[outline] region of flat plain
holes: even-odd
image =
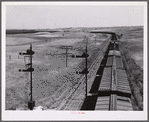
[[[76,74],[76,71],[81,71],[84,67],[84,59],[72,58],[71,55],[81,55],[85,50],[85,37],[89,38],[88,39],[88,52],[89,56],[88,61],[88,68],[95,59],[102,48],[106,39],[110,37],[108,34],[92,34],[88,32],[92,30],[107,31],[115,32],[118,34],[124,34],[120,40],[122,42],[127,42],[127,50],[130,52],[131,56],[135,61],[138,66],[143,70],[143,27],[138,26],[136,27],[122,27],[88,28],[73,28],[55,29],[55,32],[51,32],[48,30],[42,30],[38,32],[34,33],[14,34],[7,34],[6,37],[6,95],[6,99],[5,106],[6,110],[14,110],[18,108],[27,109],[27,103],[30,98],[30,80],[29,73],[19,72],[19,69],[25,69],[25,64],[24,60],[28,62],[27,57],[25,60],[23,56],[19,56],[19,52],[25,52],[29,47],[31,42],[35,53],[33,56],[33,66],[34,70],[33,75],[33,97],[36,102],[36,106],[42,105],[45,109],[56,109],[60,104],[63,99],[68,95],[78,82],[82,75]],[[66,50],[61,48],[61,46],[72,46],[72,48],[68,50],[68,57],[67,68],[66,65]]]

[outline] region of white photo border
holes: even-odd
[[[45,121],[52,120],[58,120],[56,121],[63,120],[85,120],[89,121],[100,120],[136,120],[138,121],[143,120],[147,120],[148,118],[148,108],[147,103],[148,99],[148,95],[147,91],[148,87],[148,81],[147,76],[148,76],[147,72],[148,64],[147,59],[148,55],[148,44],[147,39],[148,41],[147,34],[147,26],[148,28],[147,21],[147,14],[148,16],[147,9],[147,2],[134,2],[136,1],[128,2],[116,2],[118,1],[110,2],[55,2],[51,1],[53,2],[2,2],[1,5],[2,16],[1,29],[1,33],[2,53],[1,51],[2,57],[2,63],[1,67],[2,71],[1,70],[2,82],[2,104],[1,102],[2,108],[2,120],[12,121],[21,120],[26,120],[24,121],[31,120],[37,121],[41,120]],[[143,50],[144,54],[143,56],[144,80],[143,78],[144,84],[144,92],[143,111],[111,111],[113,112],[109,111],[108,112],[104,111],[80,111],[86,113],[84,114],[72,114],[72,111],[11,111],[5,110],[5,90],[6,70],[6,58],[5,60],[6,52],[6,32],[5,34],[6,28],[6,6],[9,5],[79,5],[95,5],[100,6],[104,5],[111,6],[117,6],[121,5],[126,6],[130,6],[134,5],[135,6],[143,6],[144,8],[144,46]]]

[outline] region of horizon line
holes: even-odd
[[[77,28],[104,28],[117,27],[132,27],[145,26],[143,25],[127,25],[129,26],[125,25],[127,26],[124,25],[122,26],[109,26],[95,27],[67,27],[53,28],[29,28],[25,29],[21,28],[13,28],[15,29],[11,28],[6,28],[6,30],[42,30],[55,29],[64,29]]]

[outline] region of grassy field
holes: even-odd
[[[68,50],[68,54],[69,53],[77,55],[81,55],[84,52],[85,48],[84,36],[88,36],[89,39],[88,46],[89,51],[87,52],[90,54],[88,67],[96,57],[97,53],[100,49],[100,45],[104,44],[104,40],[108,38],[108,35],[103,35],[99,34],[95,44],[94,35],[87,32],[78,32],[80,31],[74,32],[72,29],[72,33],[70,30],[65,32],[57,32],[53,33],[45,32],[32,33],[22,34],[8,34],[6,38],[6,105],[6,109],[11,110],[19,108],[27,109],[27,103],[29,99],[30,84],[30,80],[29,73],[19,72],[17,71],[22,68],[25,69],[23,56],[18,56],[19,52],[25,52],[29,47],[29,43],[33,43],[33,50],[36,52],[33,56],[33,66],[34,70],[33,75],[33,92],[34,100],[36,101],[36,105],[41,105],[47,108],[51,108],[51,103],[43,101],[44,99],[49,98],[54,94],[58,91],[59,93],[63,94],[64,90],[69,88],[69,90],[76,85],[81,76],[74,73],[77,71],[81,71],[84,67],[84,65],[80,65],[77,70],[76,67],[84,60],[72,58],[68,55],[68,65],[66,68],[66,62],[65,55],[55,55],[58,54],[66,53],[66,49],[57,48],[62,45],[69,46],[73,46],[73,49]],[[52,55],[46,55],[47,53]]]
[[[115,32],[122,34],[123,34],[122,38],[120,39],[122,42],[126,42],[127,43],[126,47],[131,55],[131,56],[139,66],[140,67],[143,69],[143,41],[144,43],[143,38],[143,27],[141,26],[137,26],[139,27],[123,27],[122,29],[120,28],[115,30]]]
[[[57,48],[62,45],[73,46],[73,49],[68,50],[68,52],[77,55],[81,55],[85,49],[84,36],[87,36],[89,38],[88,45],[89,61],[88,68],[90,64],[91,64],[98,54],[96,53],[101,50],[102,45],[109,36],[104,34],[97,34],[96,37],[97,40],[95,42],[95,35],[88,32],[91,30],[112,31],[123,35],[121,41],[125,43],[130,56],[137,64],[142,70],[143,66],[143,27],[107,27],[105,28],[69,28],[59,29],[62,31],[55,30],[52,32],[48,32],[48,30],[41,32],[33,33],[7,34],[6,39],[6,104],[5,106],[7,110],[13,110],[17,108],[27,109],[27,103],[29,99],[29,92],[30,80],[29,73],[19,72],[18,73],[18,69],[25,68],[24,64],[24,60],[23,56],[18,56],[19,52],[25,52],[29,47],[29,43],[33,43],[33,50],[36,52],[33,56],[33,66],[34,70],[33,75],[33,92],[34,100],[36,101],[36,105],[42,105],[46,109],[55,109],[56,105],[51,105],[55,102],[55,98],[53,95],[57,94],[58,98],[56,98],[57,101],[61,101],[61,95],[66,94],[75,86],[81,77],[81,75],[74,74],[77,71],[81,71],[84,67],[82,59],[78,59],[72,58],[68,55],[68,66],[66,67],[65,55],[53,55],[54,54],[61,54],[66,52],[66,50]],[[46,53],[51,54],[51,55],[46,55]],[[48,101],[44,101],[48,98]]]
[[[132,100],[133,109],[136,110],[143,110],[143,84],[144,86],[143,79],[143,27],[135,27],[127,29],[124,31],[123,29],[123,37],[119,40],[121,40],[120,47],[122,55],[124,66],[126,70],[128,77],[132,94],[131,100]]]

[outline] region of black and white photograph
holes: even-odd
[[[147,79],[147,2],[2,2],[2,118],[5,120],[122,120],[143,120],[147,119],[147,88],[148,84]]]

